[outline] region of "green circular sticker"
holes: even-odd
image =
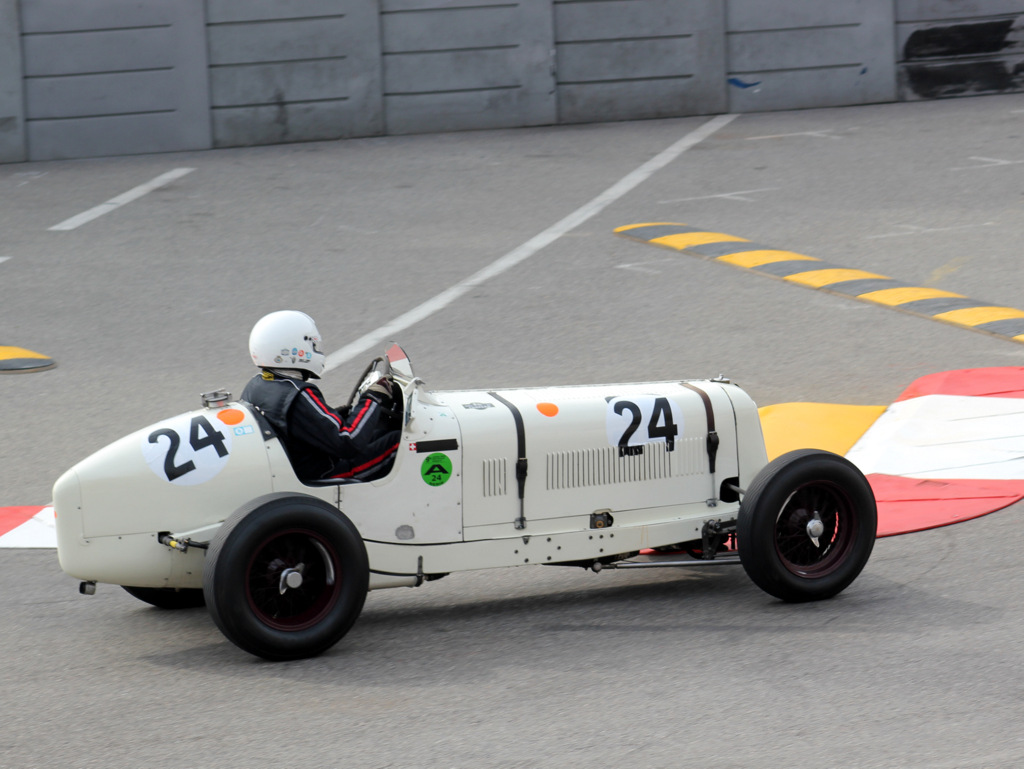
[[[442,453],[432,453],[424,461],[421,467],[421,475],[423,479],[428,485],[435,486],[440,486],[446,483],[451,476],[452,470],[452,463],[448,456]]]

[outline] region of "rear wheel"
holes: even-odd
[[[203,590],[199,588],[152,588],[128,586],[122,586],[124,590],[134,597],[144,602],[159,608],[171,610],[178,609],[198,608],[205,605]]]
[[[757,476],[742,500],[737,523],[737,541],[742,565],[752,580],[764,591],[785,601],[800,602],[829,598],[844,590],[861,572],[871,554],[877,530],[877,514],[874,496],[868,481],[854,465],[839,455],[817,450],[799,450],[781,456],[769,463]]]
[[[228,639],[248,652],[274,661],[316,656],[332,646],[349,631],[361,611],[368,590],[369,568],[364,544],[354,525],[336,509],[317,498],[282,494],[242,508],[227,519],[211,542],[206,555],[203,578],[207,606],[215,623]]]

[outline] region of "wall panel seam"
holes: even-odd
[[[85,77],[130,74],[140,73],[173,71],[177,68],[173,66],[166,66],[162,67],[158,67],[131,69],[93,71],[83,72],[73,72],[57,74],[39,75],[24,75],[25,81],[36,81],[60,79],[71,79]]]
[[[782,68],[729,71],[729,75],[748,75],[811,71],[839,69],[850,69],[864,66],[863,62],[855,63],[842,63],[801,67]]]
[[[642,77],[626,78],[611,78],[587,80],[559,81],[557,85],[562,86],[572,86],[639,82],[667,81],[674,80],[686,80],[691,79],[695,76],[691,74],[680,74],[678,75],[669,75]]]
[[[80,115],[55,117],[37,118],[26,118],[26,123],[66,122],[66,121],[98,119],[163,114],[172,114],[179,111],[176,109],[162,109],[158,110],[150,110],[123,112],[105,113],[101,113],[89,115]]]
[[[834,29],[851,29],[863,26],[861,22],[851,22],[853,23],[822,25],[814,25],[795,27],[742,30],[727,30],[727,35],[732,36],[794,32],[802,32],[809,31],[813,32]]]
[[[318,21],[342,19],[346,17],[346,14],[331,14],[333,15],[310,16],[286,17],[270,19],[251,19],[232,21],[228,21],[206,22],[207,28],[230,27],[239,27],[269,25],[297,22]]]
[[[173,28],[173,24],[161,24],[134,26],[93,28],[84,29],[49,31],[43,32],[35,31],[22,33],[22,38],[64,37],[78,35],[97,34],[115,32],[131,32],[148,30],[169,29]]]
[[[518,8],[519,3],[504,3],[506,4],[459,6],[426,8],[399,9],[389,10],[381,10],[381,16],[389,16],[406,15],[420,13],[453,12],[458,12],[470,10],[488,10]]]
[[[389,57],[416,55],[445,54],[471,52],[487,51],[510,50],[521,48],[519,44],[502,45],[441,49],[410,50],[396,51],[383,51],[382,56]]]
[[[287,100],[282,102],[275,101],[250,103],[211,105],[211,110],[215,111],[237,109],[260,108],[269,107],[278,108],[284,105],[297,105],[342,102],[347,101],[351,98],[347,96],[340,96],[320,99]]]
[[[243,68],[248,67],[261,67],[291,64],[316,63],[330,61],[343,61],[350,57],[346,55],[338,55],[334,56],[327,56],[315,58],[281,59],[282,60],[248,62],[226,63],[211,64],[209,69]]]
[[[449,94],[481,92],[509,90],[515,90],[523,87],[518,84],[511,84],[509,85],[456,89],[435,90],[400,92],[385,92],[384,97],[426,96]]]
[[[556,46],[586,45],[631,42],[646,42],[662,40],[669,40],[692,39],[696,36],[693,34],[672,34],[670,35],[658,35],[612,38],[603,38],[572,40],[556,40]]]

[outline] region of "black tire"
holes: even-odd
[[[293,660],[318,655],[334,645],[349,631],[362,610],[369,584],[369,565],[364,543],[352,522],[332,506],[314,497],[281,494],[269,496],[241,508],[226,520],[210,544],[204,565],[203,580],[207,608],[217,626],[229,640],[244,650],[269,660]],[[288,586],[285,581],[289,573],[300,572],[299,586]]]
[[[146,603],[162,609],[172,610],[198,608],[205,606],[205,598],[202,588],[152,588],[128,586],[122,586],[124,590],[134,597]]]
[[[830,598],[848,587],[860,573],[870,557],[877,531],[877,512],[873,491],[863,474],[844,457],[824,451],[804,449],[787,453],[770,462],[755,478],[742,500],[737,521],[737,542],[742,565],[753,582],[770,595],[787,602],[803,602]],[[816,545],[809,527],[816,512],[821,523]]]

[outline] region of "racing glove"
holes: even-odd
[[[393,400],[393,385],[390,379],[385,377],[380,379],[368,388],[365,393],[376,395],[381,403],[387,403]]]

